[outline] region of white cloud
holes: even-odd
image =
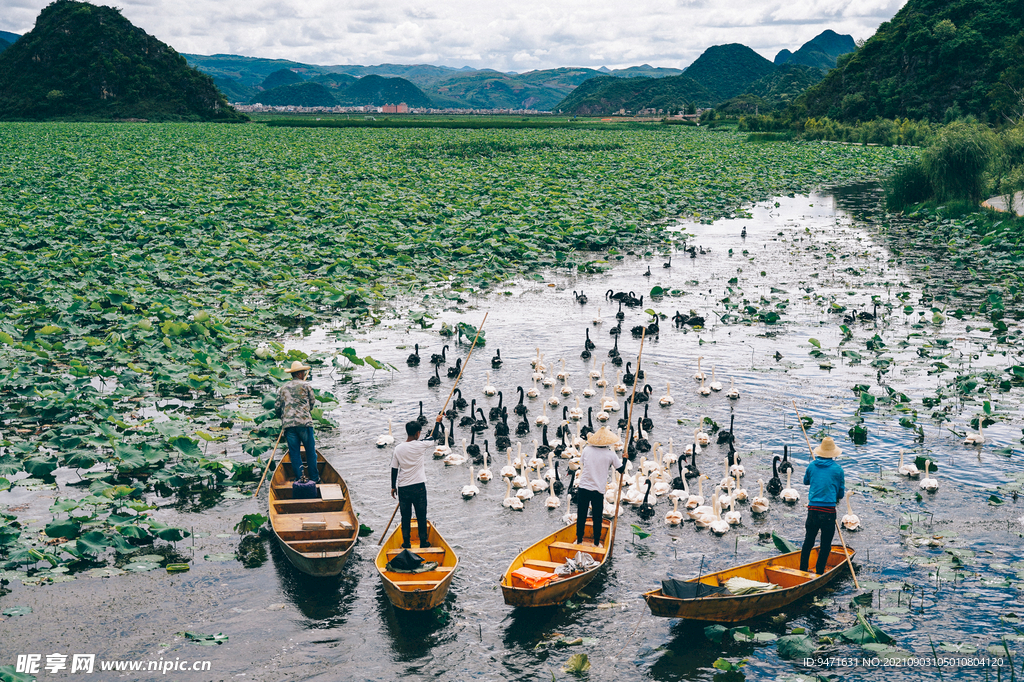
[[[539,69],[563,66],[622,67],[644,63],[668,67],[685,67],[711,45],[742,42],[771,60],[781,48],[794,49],[827,28],[865,39],[900,9],[906,0],[769,0],[757,3],[734,0],[632,0],[521,0],[513,4],[482,3],[477,0],[364,0],[350,3],[322,0],[120,0],[116,3],[130,21],[182,52],[205,54],[229,53],[321,64],[429,63],[510,70]],[[6,0],[0,30],[26,33],[49,0]]]

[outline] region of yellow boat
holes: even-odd
[[[317,486],[317,497],[309,499],[292,499],[292,484],[294,477],[289,455],[285,455],[273,475],[269,493],[269,514],[272,528],[285,555],[296,568],[311,576],[335,576],[341,572],[358,541],[359,523],[354,512],[346,484],[336,470],[318,453],[317,457],[320,480]]]
[[[607,556],[609,531],[612,524],[607,520],[602,520],[602,547],[597,547],[588,539],[582,544],[576,544],[576,525],[572,524],[558,530],[521,552],[512,562],[503,575],[500,583],[505,603],[517,607],[540,607],[562,604],[591,582],[605,563]],[[533,588],[521,585],[512,575],[518,568],[528,568],[551,573],[568,559],[574,557],[579,550],[587,553],[599,563],[593,568],[565,577],[560,577],[542,586]],[[592,538],[592,521],[588,518],[585,537]]]
[[[843,572],[848,554],[851,560],[855,553],[852,549],[845,550],[842,546],[832,545],[825,572],[821,575],[799,570],[800,550],[701,576],[699,580],[700,584],[721,588],[729,578],[738,577],[779,585],[780,589],[746,595],[737,595],[716,593],[685,599],[665,595],[660,588],[643,595],[653,615],[707,622],[734,623],[743,621],[775,611],[822,588]],[[818,547],[811,551],[810,566],[816,565]],[[697,584],[697,577],[683,582]]]
[[[429,562],[435,562],[439,565],[435,570],[419,573],[396,572],[387,570],[387,563],[402,552],[403,539],[400,524],[382,545],[376,558],[375,564],[388,598],[396,608],[411,611],[423,611],[432,609],[444,602],[459,561],[457,555],[432,523],[428,522],[427,540],[431,546],[424,548],[419,547],[420,535],[417,520],[411,519],[411,551]]]

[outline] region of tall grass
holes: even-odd
[[[925,202],[932,197],[934,193],[928,176],[919,161],[914,163],[902,166],[895,171],[885,184],[885,192],[887,209],[891,211],[902,211],[911,206]]]
[[[986,172],[1000,151],[1000,145],[994,133],[982,126],[966,121],[957,121],[942,129],[935,143],[925,150],[921,159],[922,168],[932,186],[936,200],[943,201],[955,199],[982,200],[986,187]]]

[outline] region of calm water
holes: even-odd
[[[985,430],[990,442],[980,449],[963,447],[960,435],[981,404],[956,404],[941,427],[920,403],[958,373],[1014,365],[970,319],[912,327],[896,295],[905,291],[916,311],[925,283],[890,259],[884,242],[850,216],[875,207],[875,189],[858,186],[830,196],[779,198],[750,208],[751,217],[681,227],[708,253],[674,258],[626,256],[605,274],[513,283],[486,296],[450,303],[436,321],[478,323],[487,311],[487,346],[478,350],[461,383],[465,394],[487,410],[498,401],[482,394],[489,357],[499,348],[506,363],[490,379],[513,404],[516,385],[529,386],[530,361],[539,346],[548,364],[564,357],[583,409],[599,400],[582,398],[590,367],[578,357],[589,328],[599,364],[607,359],[614,308],[602,295],[608,288],[645,294],[644,306],[628,311],[618,347],[627,361],[640,349],[628,328],[648,321],[644,307],[667,314],[694,309],[709,319],[705,331],[677,330],[665,319],[661,334],[644,343],[643,367],[654,390],[652,442],[673,440],[678,452],[703,414],[726,428],[732,415],[750,492],[771,475],[771,457],[788,444],[797,461],[794,483],[799,491],[807,455],[790,401],[815,420],[811,435],[836,437],[863,530],[846,536],[858,553],[859,579],[874,595],[872,622],[890,634],[901,651],[930,656],[931,643],[974,646],[981,652],[1007,635],[1011,653],[1021,649],[1012,612],[1021,613],[1020,511],[1006,489],[998,493],[1007,503],[990,507],[988,496],[1020,475],[1020,389],[991,397],[1006,420]],[[662,522],[671,506],[664,499],[649,522],[624,511],[613,561],[592,584],[566,607],[530,612],[514,611],[503,604],[497,580],[516,553],[559,526],[565,507],[549,512],[540,493],[520,514],[501,507],[506,488],[495,480],[468,502],[458,494],[470,471],[433,462],[428,466],[429,515],[462,558],[445,607],[424,616],[395,612],[384,596],[373,566],[377,541],[395,505],[389,495],[389,453],[373,446],[392,418],[397,436],[422,399],[428,414],[439,409],[453,381],[428,390],[429,356],[443,345],[435,329],[409,331],[405,307],[376,328],[343,330],[357,338],[339,343],[328,330],[286,339],[287,347],[333,352],[346,345],[400,367],[398,372],[359,370],[349,382],[338,372],[314,376],[315,384],[343,396],[335,432],[319,434],[319,448],[346,478],[362,522],[372,527],[339,580],[312,580],[295,571],[272,542],[265,542],[267,560],[255,567],[203,559],[239,546],[231,527],[246,513],[265,510],[266,500],[212,500],[203,508],[161,499],[160,519],[195,529],[197,537],[177,544],[195,558],[191,572],[171,576],[161,571],[106,579],[86,578],[39,588],[12,583],[0,606],[31,605],[33,613],[0,622],[0,664],[13,664],[16,653],[95,653],[102,659],[209,659],[213,673],[127,675],[126,679],[240,680],[567,679],[561,667],[572,653],[589,654],[591,680],[715,680],[715,659],[746,660],[747,679],[790,679],[799,674],[841,674],[850,679],[939,679],[935,669],[821,669],[779,659],[775,642],[712,644],[698,627],[651,616],[639,596],[667,577],[682,577],[755,560],[777,551],[757,535],[771,530],[796,541],[802,534],[804,510],[775,501],[767,517],[754,522],[743,505],[744,524],[720,538]],[[781,635],[798,626],[818,632],[847,629],[854,623],[853,582],[845,577],[814,600],[795,605],[782,618],[751,623],[752,630]],[[886,385],[909,396],[924,431],[923,443],[898,422],[902,414],[880,404],[864,416],[868,443],[856,447],[847,436],[857,409],[856,383],[884,396]],[[899,447],[938,461],[940,491],[916,500],[917,483],[893,475]],[[819,302],[834,300],[851,309],[870,310],[872,295],[898,305],[878,323],[852,323],[853,338],[840,348],[842,316],[829,314]],[[771,310],[786,302],[781,324],[719,324],[727,296],[741,318],[745,305]],[[54,492],[16,491],[0,495],[0,503],[30,506],[22,515],[45,523]],[[740,401],[698,395],[693,377],[700,354],[704,371],[742,392]],[[876,334],[884,341],[893,369],[880,376],[864,344]],[[191,645],[174,634],[184,630],[229,635],[218,648]],[[702,471],[718,478],[725,449],[712,445],[698,461]],[[940,354],[935,339],[945,340],[946,373],[934,374],[919,350]],[[984,669],[944,669],[946,679],[986,679]],[[824,371],[809,353],[817,338],[835,368]],[[839,644],[821,650],[832,656],[867,655],[859,646]],[[648,301],[652,286],[684,291],[680,296]],[[419,342],[425,362],[411,370],[403,360]],[[564,648],[548,645],[558,635],[585,643]],[[670,380],[674,406],[656,405]],[[651,537],[631,541],[630,524],[639,524]],[[858,365],[839,355],[846,348],[864,356]],[[574,304],[573,289],[589,295],[587,306]],[[540,399],[529,402],[531,420],[541,411]],[[451,364],[469,348],[452,347]],[[615,369],[609,362],[605,376],[614,384]],[[600,305],[603,325],[591,325]],[[948,550],[964,550],[957,565]],[[918,546],[931,538],[941,547]]]

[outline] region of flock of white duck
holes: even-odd
[[[660,442],[648,443],[647,439],[654,422],[646,417],[631,429],[630,459],[623,474],[614,474],[605,491],[605,516],[610,518],[631,506],[642,519],[654,517],[656,503],[669,499],[672,508],[664,514],[664,523],[676,527],[691,519],[696,527],[720,536],[743,523],[743,506],[757,519],[771,510],[770,496],[791,506],[799,503],[801,495],[792,485],[793,466],[787,455],[773,458],[773,475],[769,481],[758,480],[758,495],[751,497],[740,481],[746,472],[734,447],[735,436],[728,431],[729,456],[723,460],[723,476],[714,483],[713,492],[705,497],[704,482],[713,478],[697,470],[696,457],[712,438],[698,426],[682,454],[676,454],[672,438],[665,449]],[[587,388],[581,391],[584,399],[597,398],[599,412],[593,416],[593,406],[585,413],[571,384],[565,360],[548,364],[539,348],[531,363],[532,388],[524,392],[520,386],[520,402],[513,410],[522,420],[516,435],[530,431],[523,396],[533,401],[543,397],[538,385],[551,391],[541,402],[541,412],[532,421],[544,430],[543,444],[532,438],[532,452],[524,453],[521,441],[505,448],[506,463],[496,475],[507,484],[502,506],[511,510],[523,510],[527,501],[544,494],[544,506],[555,511],[562,506],[561,494],[566,491],[568,500],[575,500],[574,482],[580,466],[580,453],[594,427],[592,416],[603,426],[614,414],[627,409],[635,383],[638,404],[653,402],[651,388],[639,367],[635,373],[627,362],[625,372],[617,369],[614,384],[606,379],[604,362],[598,370],[596,357],[587,376]],[[484,458],[479,469],[470,464],[468,482],[459,493],[468,500],[481,493],[477,484],[493,481],[486,440],[484,451],[463,437],[458,448],[451,433],[435,447],[434,456],[449,467]],[[904,464],[903,449],[899,450],[898,474],[915,479],[921,476],[920,489],[935,493],[939,485],[929,460],[922,473],[914,463]],[[694,380],[700,384],[696,392],[705,397],[725,390],[713,366],[709,383],[698,356]],[[562,443],[554,448],[547,445],[548,407],[556,411],[562,405],[564,414],[556,434]],[[846,530],[859,530],[862,522],[853,512],[849,492],[846,497],[847,512],[840,521]],[[482,393],[489,398],[500,394],[488,370]],[[395,443],[390,419],[387,432],[377,440],[377,448],[389,447]],[[656,404],[667,408],[674,404],[669,382]],[[570,476],[568,486],[564,485],[558,471],[558,461],[564,461]],[[979,426],[978,434],[970,434],[963,443],[973,445],[985,442]],[[741,397],[732,379],[726,397],[734,401]],[[590,360],[593,347],[588,331],[583,360]],[[617,337],[615,347],[609,354],[615,365],[620,365]],[[500,405],[491,412],[492,424],[503,417]],[[573,523],[577,514],[571,511],[562,516],[564,522]],[[500,350],[492,361],[493,369],[501,366]],[[432,358],[435,365],[445,361],[443,353]],[[626,418],[619,419],[620,442]],[[615,449],[622,454],[625,445],[621,443]],[[678,475],[672,476],[672,466],[678,466]],[[593,325],[601,324],[600,310]],[[621,487],[620,507],[615,508]],[[476,418],[471,407],[469,422]],[[508,410],[503,415],[507,429]],[[785,472],[785,487],[779,476]],[[635,466],[633,458],[642,452]]]

